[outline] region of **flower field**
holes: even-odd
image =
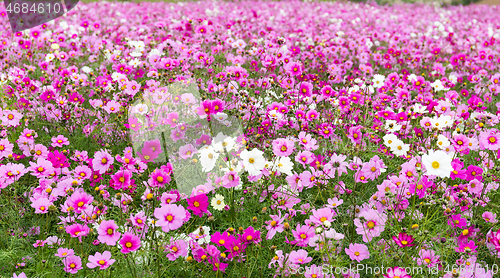
[[[357,277],[407,278],[412,277],[499,277],[500,257],[499,194],[500,166],[500,8],[475,5],[448,7],[414,4],[388,6],[334,2],[201,1],[185,3],[81,3],[62,18],[22,32],[12,33],[4,6],[0,3],[0,277],[306,277],[310,278]]]

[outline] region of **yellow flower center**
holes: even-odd
[[[432,166],[434,169],[438,169],[440,165],[439,162],[435,161],[433,163],[432,161]]]

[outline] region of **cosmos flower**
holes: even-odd
[[[371,256],[366,245],[362,244],[357,244],[350,243],[349,248],[345,248],[345,251],[348,256],[352,259],[350,260],[356,260],[357,262],[361,262],[362,260],[367,259]]]
[[[450,175],[453,170],[453,168],[451,164],[452,160],[450,156],[443,151],[439,150],[437,151],[429,150],[428,154],[424,154],[422,157],[422,163],[425,167],[427,175],[433,175],[444,178],[446,177],[450,177]]]
[[[124,254],[131,253],[129,252],[137,251],[141,246],[141,241],[139,237],[129,232],[125,232],[119,242],[120,246],[122,247],[120,251]]]
[[[243,161],[243,165],[250,175],[255,176],[259,175],[264,168],[266,162],[263,156],[263,152],[255,148],[250,151],[246,150],[247,149],[243,150],[240,154],[240,157]]]
[[[155,208],[154,215],[158,220],[156,223],[157,225],[161,226],[163,231],[166,232],[180,228],[182,226],[187,215],[185,214],[187,213],[184,207],[173,204],[169,204],[167,205],[163,205],[159,208]]]
[[[72,274],[75,274],[79,271],[77,270],[83,269],[81,260],[82,259],[78,256],[71,255],[73,256],[68,256],[63,258],[64,270],[65,271]]]
[[[98,240],[101,242],[111,246],[115,246],[117,242],[121,235],[122,234],[116,230],[119,228],[115,223],[114,220],[103,220],[97,229],[98,235]]]
[[[89,268],[94,268],[99,267],[100,270],[106,269],[113,264],[116,260],[112,259],[111,258],[111,252],[109,251],[104,251],[102,254],[98,252],[97,252],[93,255],[89,255],[87,266]]]
[[[114,162],[114,160],[113,156],[111,156],[107,150],[101,150],[96,152],[93,160],[92,161],[92,165],[94,170],[99,172],[100,174],[104,174]]]

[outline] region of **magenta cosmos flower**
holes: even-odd
[[[111,259],[111,252],[105,250],[102,254],[98,252],[95,253],[95,255],[89,255],[87,266],[89,268],[93,268],[98,267],[102,270],[107,268],[115,262],[117,260]]]
[[[124,233],[122,238],[119,242],[122,247],[121,252],[125,254],[134,251],[138,250],[141,246],[141,242],[138,236],[135,235],[129,232],[125,233]]]
[[[194,214],[200,217],[202,217],[205,212],[207,212],[208,204],[208,198],[205,194],[201,194],[196,196],[192,197],[187,200],[188,204],[189,204],[188,209],[192,210]]]
[[[121,233],[117,231],[118,227],[119,226],[115,224],[114,220],[103,220],[97,230],[98,234],[98,240],[101,242],[111,246],[115,246],[117,242],[121,235]]]
[[[161,226],[163,231],[166,232],[180,228],[183,224],[183,221],[186,216],[186,211],[184,207],[173,204],[166,204],[168,205],[163,205],[159,208],[155,208],[154,215],[158,220],[155,224]]]
[[[114,158],[109,153],[107,150],[100,150],[95,153],[95,156],[92,162],[93,169],[101,174],[104,174],[114,162]]]
[[[360,262],[365,259],[369,258],[370,252],[369,254],[368,248],[366,245],[362,244],[354,244],[350,243],[349,248],[345,248],[345,251],[348,256],[353,260]]]
[[[81,259],[79,256],[70,256],[63,258],[64,267],[64,271],[68,272],[69,273],[75,274],[79,271],[77,270],[83,269]]]
[[[400,233],[399,233],[398,237],[394,236],[392,237],[393,239],[399,247],[408,247],[415,246],[415,244],[412,244],[414,240],[414,238],[410,235],[406,235],[408,234],[402,232]]]

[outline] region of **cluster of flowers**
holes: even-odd
[[[437,268],[436,277],[493,277],[497,273],[490,267],[500,256],[500,231],[497,227],[500,145],[500,61],[498,8],[476,6],[443,8],[423,5],[399,5],[392,7],[350,3],[262,2],[247,1],[238,3],[203,1],[190,3],[81,3],[65,17],[12,35],[4,7],[0,5],[0,123],[0,211],[10,225],[1,236],[16,249],[22,241],[30,250],[23,253],[54,267],[29,262],[22,267],[28,275],[73,273],[130,270],[136,278],[136,271],[175,274],[200,270],[238,277],[254,271],[279,277],[295,276],[297,267],[306,267],[305,277],[332,278],[320,265],[389,264],[385,277],[412,278],[407,267]],[[360,278],[364,274],[349,270],[342,276]],[[447,270],[445,264],[460,264],[461,270]],[[11,275],[19,266],[1,269]],[[35,224],[35,231],[19,234]],[[50,260],[44,254],[47,249],[54,255]],[[255,263],[269,268],[251,269]]]

